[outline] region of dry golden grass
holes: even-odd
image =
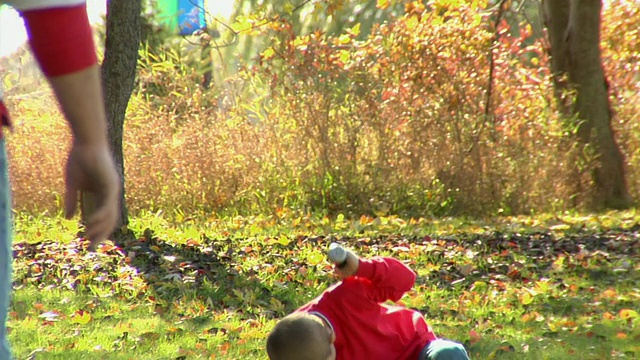
[[[165,209],[180,208],[185,211],[208,209],[219,209],[230,203],[250,179],[258,177],[259,166],[254,154],[260,147],[262,140],[257,136],[256,129],[242,123],[234,123],[220,116],[212,109],[195,109],[187,113],[176,115],[169,111],[164,112],[154,111],[139,99],[134,99],[131,106],[139,112],[132,112],[126,122],[125,137],[126,182],[129,205],[134,209]]]
[[[64,191],[63,170],[65,158],[69,145],[70,134],[59,111],[55,102],[48,91],[8,102],[13,122],[13,132],[7,132],[7,150],[9,158],[9,168],[15,208],[32,211],[58,211],[59,200]]]
[[[124,145],[126,174],[127,202],[133,213],[145,209],[170,211],[179,208],[183,211],[220,210],[237,205],[246,210],[254,206],[248,203],[264,201],[274,207],[285,205],[285,198],[288,202],[314,200],[313,191],[321,192],[323,174],[317,170],[322,168],[316,149],[304,133],[268,122],[262,125],[252,125],[231,114],[222,115],[211,109],[179,115],[184,125],[176,125],[177,115],[163,109],[152,109],[139,97],[133,97],[125,127]],[[535,132],[535,125],[526,131],[515,133],[508,141],[480,146],[477,153],[478,164],[468,159],[466,171],[457,173],[447,172],[445,167],[437,175],[447,191],[468,197],[469,202],[457,206],[481,207],[489,201],[500,201],[517,209],[545,209],[552,197],[568,204],[570,200],[561,185],[572,177],[564,163],[568,159],[565,147],[551,138]],[[16,209],[35,211],[57,211],[56,195],[63,191],[62,169],[70,135],[50,96],[11,103],[16,132],[8,135],[8,149],[11,160],[10,167]],[[391,188],[413,183],[428,186],[433,180],[432,173],[411,170],[410,166],[400,166],[408,160],[399,156],[393,173],[384,182],[371,171],[378,164],[373,145],[363,146],[360,151],[372,151],[361,156],[359,168],[347,168],[349,161],[343,156],[348,150],[342,146],[332,147],[332,162],[345,167],[342,176],[352,178],[354,192],[374,189],[389,192]],[[638,154],[628,152],[629,184],[637,184],[637,171],[633,165]],[[371,194],[372,199],[377,196],[387,202],[402,201],[403,194]],[[638,139],[628,132],[624,137],[626,145]],[[435,153],[433,148],[425,147],[419,157]],[[544,126],[537,130],[544,133],[549,127]],[[477,193],[483,197],[464,195]],[[491,188],[496,189],[494,193],[486,191]],[[357,181],[362,181],[360,190]]]

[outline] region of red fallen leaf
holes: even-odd
[[[186,241],[186,245],[189,246],[199,246],[200,244],[200,242],[194,239],[189,239]]]
[[[110,244],[104,244],[99,247],[98,246],[97,252],[102,253],[106,253],[114,249],[116,247]]]
[[[563,326],[566,327],[573,328],[577,327],[577,323],[576,322],[571,320],[567,320],[564,324]]]
[[[500,290],[506,290],[507,285],[503,282],[499,280],[496,280],[492,279],[491,281],[490,279],[490,284],[494,285],[494,286]]]
[[[502,344],[499,348],[500,351],[505,352],[515,352],[515,349],[513,345],[506,343],[504,344]]]
[[[469,332],[469,343],[472,345],[480,341],[482,337],[474,330],[472,328]]]
[[[603,318],[609,320],[613,319],[615,318],[615,314],[614,316],[613,314],[609,312],[605,312],[604,314],[603,312]]]
[[[383,102],[390,99],[393,98],[393,92],[387,90],[383,91],[381,98]]]
[[[512,268],[512,270],[511,268],[507,274],[507,276],[513,279],[515,279],[519,277],[520,275],[520,271],[518,269]]]
[[[220,344],[218,347],[219,353],[221,355],[225,355],[227,354],[230,347],[230,343],[227,342],[227,343]]]
[[[256,328],[261,326],[261,323],[258,321],[254,319],[250,319],[244,322],[252,328]]]

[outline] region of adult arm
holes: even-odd
[[[66,167],[65,212],[67,217],[72,217],[76,210],[80,191],[85,191],[94,195],[97,203],[96,211],[86,220],[86,236],[92,240],[93,246],[111,234],[117,222],[120,184],[107,139],[107,125],[104,107],[100,72],[91,30],[84,3],[68,5],[79,1],[14,1],[24,19],[33,53],[50,83],[72,132],[73,140]]]

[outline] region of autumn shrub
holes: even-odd
[[[12,115],[13,131],[3,131],[7,139],[7,150],[9,159],[9,169],[13,195],[13,201],[18,209],[30,211],[48,211],[52,214],[56,214],[61,208],[61,200],[64,192],[63,171],[64,163],[69,146],[69,133],[59,112],[55,100],[49,94],[49,89],[10,98],[9,109]]]
[[[601,33],[601,43],[604,68],[610,91],[613,118],[612,123],[617,141],[621,147],[626,160],[627,183],[631,194],[636,198],[640,191],[640,168],[636,165],[640,163],[640,32],[637,25],[640,21],[640,9],[635,1],[618,0],[610,2],[603,10]]]
[[[208,91],[201,86],[202,73],[196,65],[199,52],[176,49],[165,52],[160,57],[147,53],[142,55],[139,70],[139,92],[132,98],[124,136],[128,203],[134,209],[165,210],[169,212],[220,209],[226,207],[235,199],[247,180],[259,177],[257,163],[263,141],[250,123],[228,111],[228,97],[215,89]],[[226,84],[232,86],[231,81]]]
[[[319,33],[297,38],[283,22],[279,30],[282,35],[272,47],[262,52],[261,75],[270,80],[271,102],[277,103],[278,114],[271,126],[288,145],[291,158],[287,163],[299,173],[303,189],[312,203],[342,209],[357,206],[359,211],[391,210],[395,212],[441,214],[446,213],[523,212],[550,207],[554,202],[566,200],[572,195],[565,182],[571,150],[562,140],[565,135],[562,122],[554,114],[545,55],[539,43],[525,47],[520,43],[532,36],[525,31],[515,37],[507,34],[505,22],[491,30],[488,14],[470,6],[455,7],[445,2],[431,2],[428,9],[416,3],[407,4],[407,15],[376,28],[365,42],[355,41],[357,27],[339,38],[328,38]],[[282,127],[283,118],[291,119],[288,127]],[[489,68],[494,66],[494,76],[489,78]]]

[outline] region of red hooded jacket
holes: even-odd
[[[338,360],[416,360],[421,350],[430,342],[437,338],[420,313],[403,307],[384,304],[388,301],[397,302],[415,283],[416,275],[412,270],[396,259],[383,257],[377,257],[370,259],[360,259],[358,271],[355,276],[348,278],[326,290],[318,297],[296,311],[314,313],[324,317],[332,326],[336,336],[335,345]]]

